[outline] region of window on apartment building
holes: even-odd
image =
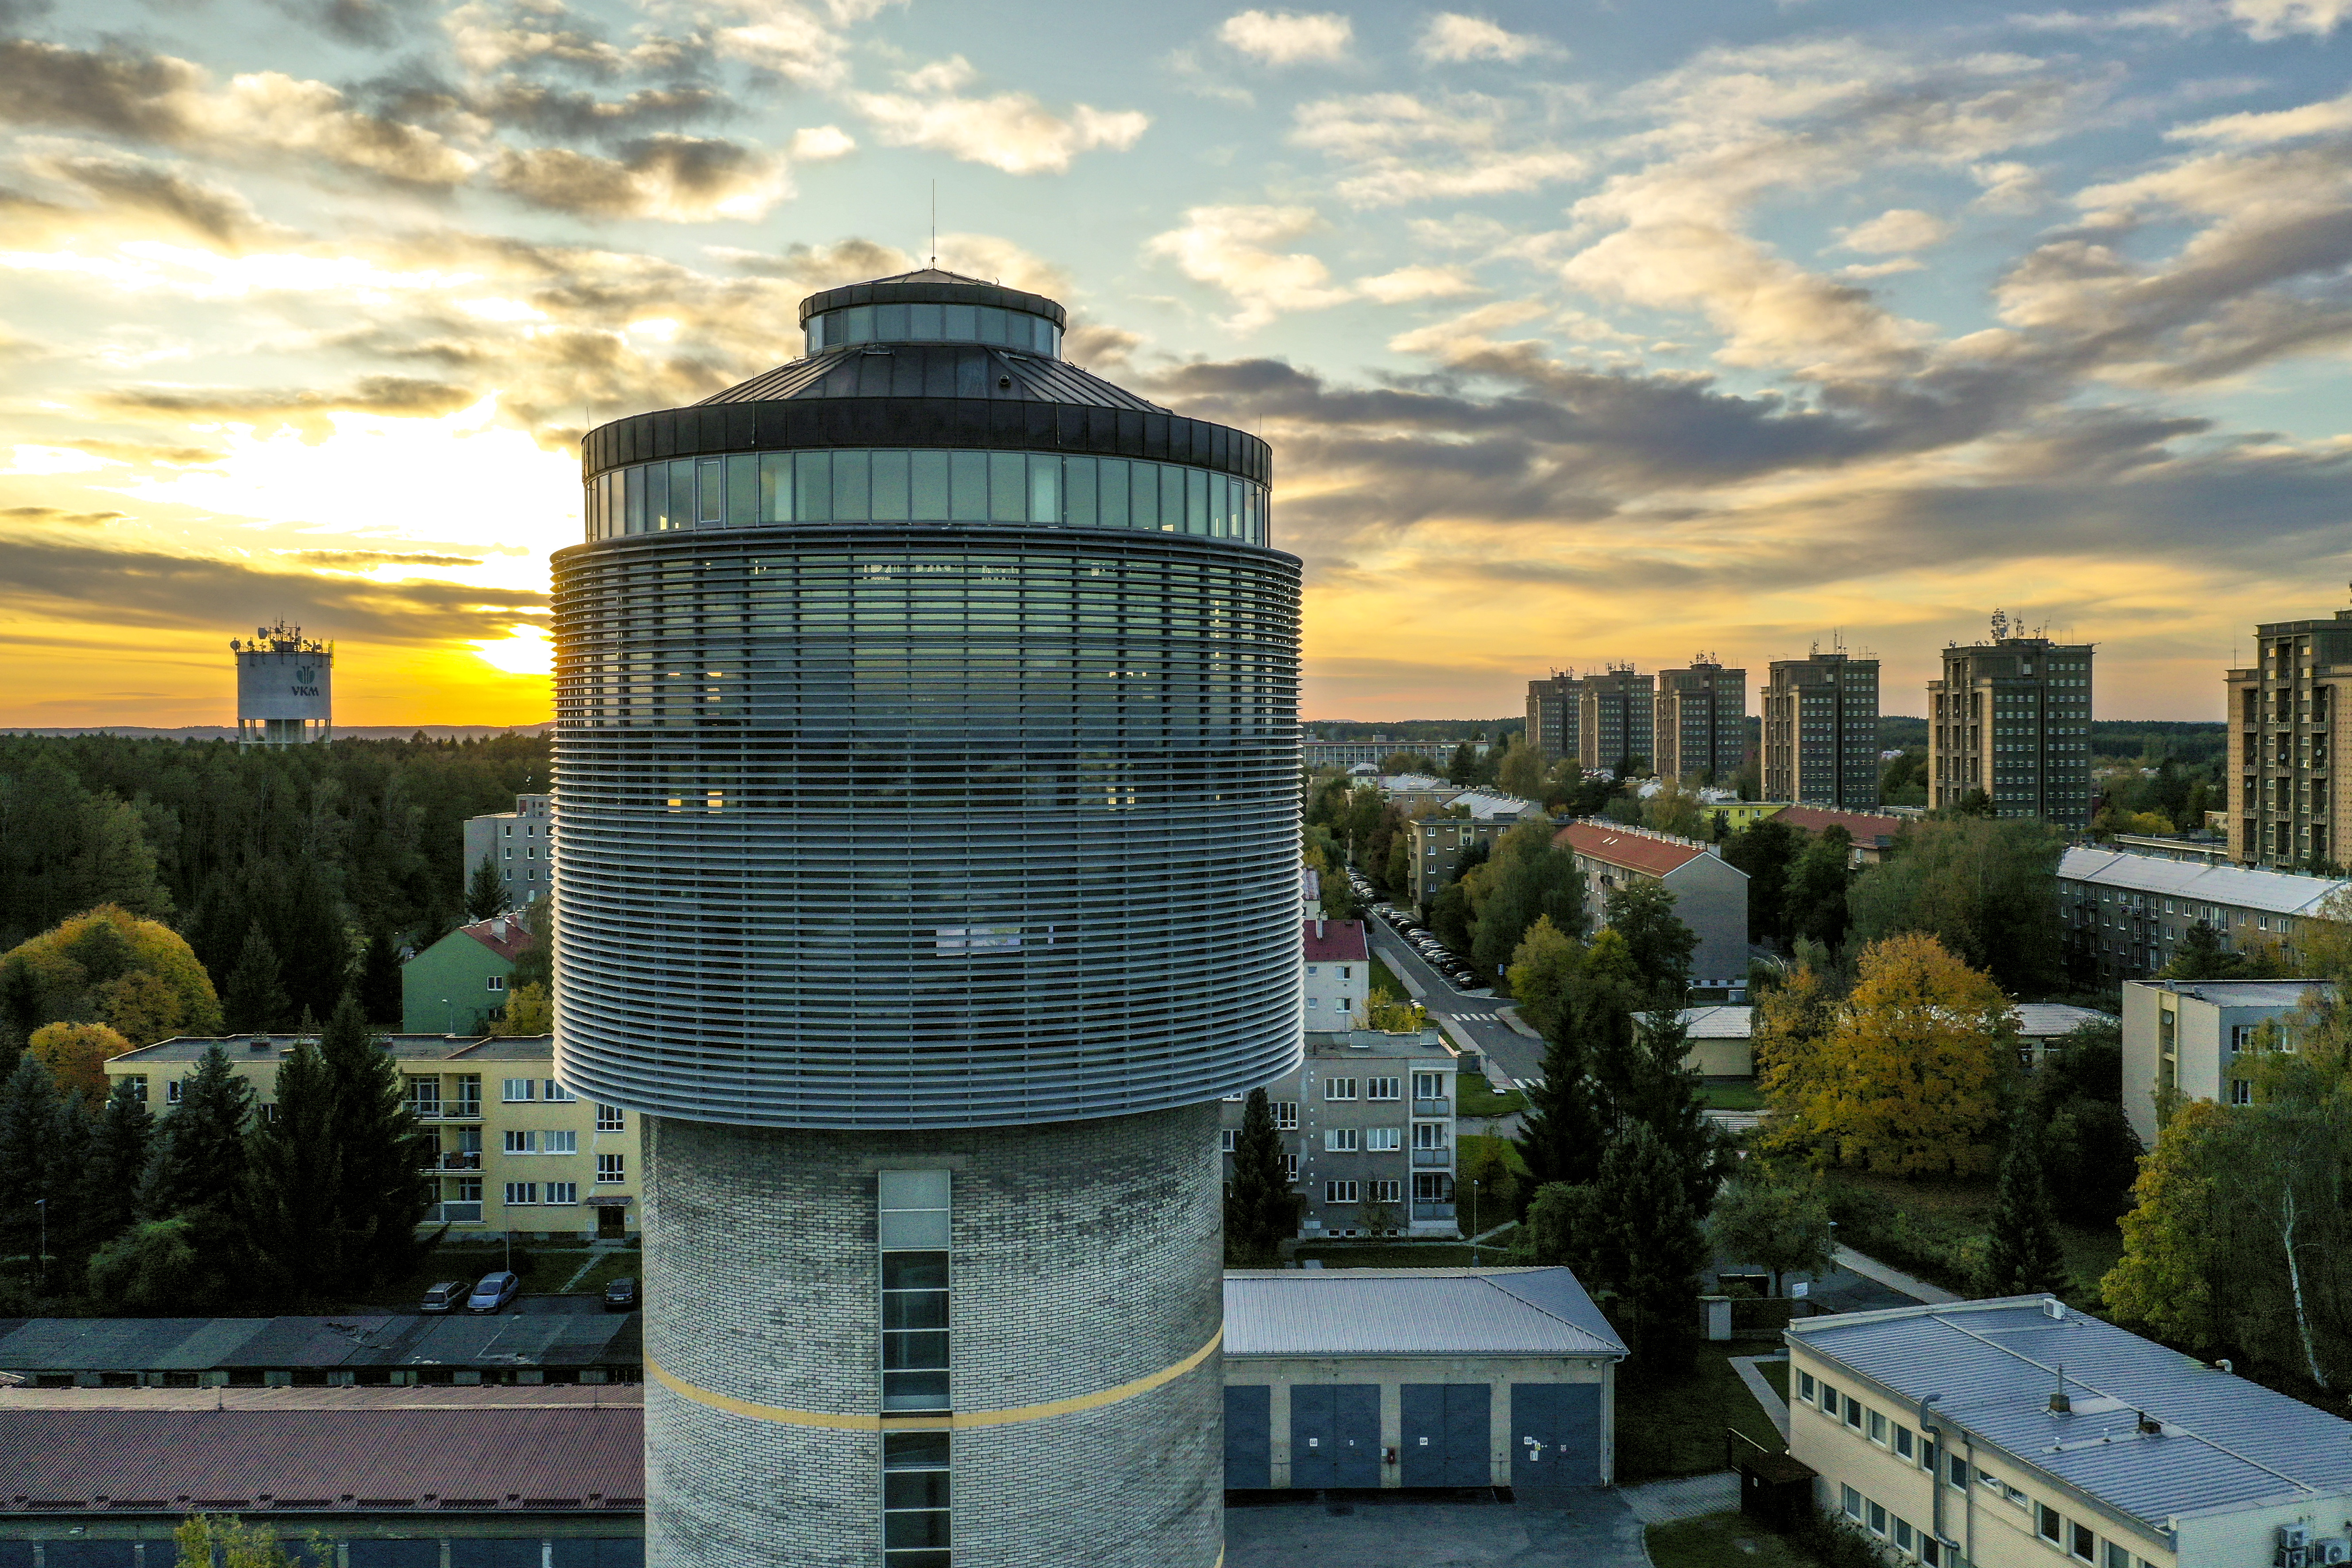
[[[543,1079],[543,1098],[550,1102],[572,1102],[576,1100],[576,1096],[554,1079]]]
[[[1220,1135],[1221,1153],[1230,1154],[1234,1153],[1237,1148],[1238,1130],[1231,1129],[1223,1129]]]
[[[1401,1079],[1396,1077],[1373,1077],[1365,1080],[1365,1098],[1370,1100],[1397,1100],[1401,1099]]]
[[[1368,1199],[1374,1202],[1393,1203],[1402,1202],[1402,1182],[1397,1179],[1372,1179],[1366,1184]]]
[[[1843,1419],[1846,1426],[1859,1432],[1863,1429],[1864,1407],[1850,1394],[1845,1401],[1843,1410]]]
[[[1325,1131],[1325,1145],[1327,1152],[1358,1152],[1360,1141],[1358,1130],[1353,1128],[1335,1128]]]
[[[1269,1107],[1276,1128],[1279,1130],[1296,1130],[1298,1124],[1298,1103],[1291,1101],[1272,1101]]]
[[[1286,1181],[1295,1184],[1298,1179],[1299,1156],[1294,1152],[1285,1155]]]
[[[1956,1489],[1966,1491],[1969,1478],[1969,1465],[1966,1458],[1958,1455],[1948,1455],[1948,1483]]]
[[[487,977],[486,989],[490,992],[503,992],[506,988],[506,976],[494,974]]]
[[[542,1152],[551,1154],[573,1154],[577,1152],[577,1131],[571,1130],[548,1130],[541,1133]]]
[[[1820,1408],[1823,1414],[1832,1419],[1837,1417],[1839,1407],[1840,1394],[1838,1390],[1824,1382],[1821,1386]]]
[[[1843,1509],[1847,1517],[1858,1521],[1864,1517],[1864,1500],[1857,1489],[1849,1485],[1842,1488]]]
[[[2097,1543],[2094,1531],[2084,1524],[2070,1521],[2067,1535],[2067,1550],[2071,1555],[2086,1563],[2096,1563]]]
[[[1418,1122],[1413,1125],[1413,1147],[1417,1150],[1441,1150],[1446,1147],[1446,1125],[1440,1122]]]
[[[1305,971],[1307,975],[1311,977],[1318,974],[1318,966],[1315,964],[1307,964]]]
[[[1358,1099],[1358,1079],[1351,1078],[1327,1078],[1324,1082],[1325,1099],[1328,1101],[1349,1101]]]
[[[1906,1426],[1898,1425],[1894,1427],[1893,1439],[1893,1449],[1898,1456],[1907,1460],[1913,1458],[1915,1454],[1915,1433]]]
[[[532,1131],[509,1129],[504,1131],[504,1152],[511,1155],[538,1153],[538,1133]]]
[[[1813,1375],[1809,1373],[1799,1373],[1798,1377],[1798,1395],[1801,1401],[1807,1404],[1814,1404],[1817,1394],[1817,1384]]]
[[[2053,1544],[2061,1542],[2063,1521],[2059,1512],[2049,1505],[2037,1503],[2035,1507],[2036,1533],[2044,1541]]]
[[[1309,1010],[1317,1010],[1319,1005],[1319,998],[1310,996],[1306,999],[1306,1007]]]
[[[599,1104],[597,1110],[596,1131],[621,1131],[625,1130],[625,1114],[624,1109],[616,1106]]]
[[[1402,1129],[1394,1126],[1370,1128],[1364,1130],[1365,1148],[1368,1152],[1396,1152],[1402,1149]]]
[[[523,1183],[509,1182],[504,1186],[504,1202],[509,1206],[532,1205],[539,1203],[539,1184],[535,1183]]]
[[[1353,1180],[1334,1180],[1326,1183],[1326,1202],[1329,1204],[1353,1204],[1359,1202],[1360,1184]]]
[[[1919,1538],[1919,1560],[1929,1568],[1951,1568],[1947,1563],[1944,1545],[1933,1537],[1922,1531]]]
[[[883,1436],[882,1514],[885,1568],[944,1568],[950,1561],[950,1432],[888,1432]]]
[[[2250,1081],[2242,1079],[2233,1079],[2231,1084],[2231,1103],[2234,1106],[2247,1106],[2252,1104],[2252,1085]]]
[[[1888,1424],[1885,1416],[1881,1413],[1872,1411],[1867,1414],[1867,1436],[1872,1442],[1884,1446],[1888,1442]]]
[[[619,1153],[601,1153],[596,1156],[596,1181],[601,1184],[619,1183],[625,1180],[625,1155]]]
[[[1888,1516],[1884,1506],[1872,1500],[1867,1506],[1869,1527],[1873,1532],[1884,1536],[1888,1532]]]
[[[527,1102],[535,1100],[537,1081],[528,1078],[502,1079],[502,1100],[506,1102]]]
[[[1913,1526],[1906,1521],[1897,1517],[1893,1521],[1892,1538],[1898,1551],[1908,1553],[1916,1552],[1916,1533]]]
[[[2126,1547],[2114,1542],[2106,1542],[2105,1549],[2101,1568],[2133,1568],[2132,1554]]]
[[[544,1202],[550,1205],[576,1205],[578,1201],[577,1183],[561,1182],[546,1184]]]
[[[943,1411],[950,1408],[949,1371],[950,1208],[950,1174],[945,1170],[886,1170],[877,1173],[877,1229],[881,1265],[881,1403],[885,1411]]]

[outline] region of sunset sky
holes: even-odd
[[[2172,0],[2076,8],[1815,0],[1319,9],[907,0],[74,0],[0,3],[0,725],[226,723],[234,710],[228,638],[281,616],[336,643],[340,723],[528,723],[546,718],[545,557],[579,536],[576,443],[584,424],[693,400],[794,355],[804,292],[921,264],[936,180],[941,265],[1058,296],[1073,311],[1069,357],[1177,408],[1262,433],[1276,447],[1275,542],[1307,562],[1307,717],[1372,719],[1515,713],[1529,676],[1618,658],[1654,668],[1706,651],[1755,670],[1833,638],[1886,660],[1885,710],[1916,714],[1940,645],[1980,635],[1991,610],[2100,645],[2099,717],[2219,718],[2222,671],[2257,619],[2324,615],[2351,601],[2352,0]]]

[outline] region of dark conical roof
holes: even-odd
[[[812,315],[862,305],[882,303],[950,303],[1003,307],[1049,319],[1056,327],[1066,327],[1066,311],[1060,303],[1049,298],[936,268],[924,269],[820,291],[805,298],[799,306],[799,321],[804,325]]]
[[[1163,413],[1167,409],[1064,361],[982,344],[927,342],[867,345],[793,361],[701,400],[703,405],[794,399],[860,397],[940,397],[1034,402]]]

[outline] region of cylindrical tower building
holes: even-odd
[[[1276,1078],[1297,1062],[1297,561],[1267,548],[1268,448],[1246,433],[1176,416],[1063,362],[1058,303],[937,270],[821,292],[803,303],[809,355],[704,402],[602,426],[585,442],[589,542],[557,554],[558,1072],[573,1091],[646,1115],[647,1547],[656,1567],[769,1562],[879,1568],[1012,1568],[1066,1563],[1206,1568],[1221,1555],[1220,1227],[1214,1101]]]
[[[237,727],[240,747],[292,745],[329,741],[332,738],[331,710],[332,644],[303,637],[300,626],[289,626],[281,621],[270,627],[257,628],[251,642],[232,638],[229,645],[237,661]]]

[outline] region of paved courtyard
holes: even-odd
[[[1226,1568],[1649,1568],[1642,1522],[1615,1492],[1596,1489],[1563,1494],[1559,1508],[1401,1493],[1329,1494],[1327,1500],[1229,1506],[1226,1512]]]

